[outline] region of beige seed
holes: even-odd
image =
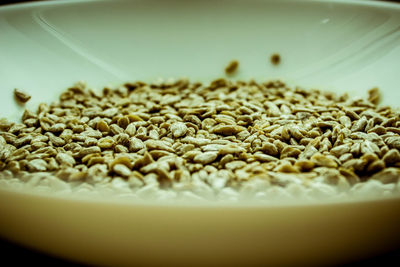
[[[344,167],[339,167],[339,169],[338,169],[341,175],[343,175],[351,185],[353,185],[359,182],[360,180],[358,176],[350,169],[342,168]]]
[[[137,129],[136,135],[135,137],[140,139],[143,140],[147,140],[148,138],[147,133],[147,129],[145,127],[141,126]]]
[[[122,145],[119,144],[114,147],[114,151],[117,153],[127,153],[129,151],[128,148]]]
[[[6,166],[3,167],[4,170],[4,168],[11,171],[12,173],[17,174],[21,171],[20,165],[18,161],[9,161]]]
[[[145,152],[142,158],[138,159],[134,162],[133,167],[135,169],[140,169],[142,167],[152,163],[154,161],[151,155],[147,152]]]
[[[111,133],[114,135],[116,135],[124,132],[124,131],[119,125],[115,124],[111,124],[110,129]]]
[[[359,143],[355,143],[351,146],[350,150],[350,154],[351,153],[355,156],[359,155],[361,152],[361,144]]]
[[[158,178],[162,181],[168,181],[172,180],[172,178],[167,170],[163,169],[164,168],[161,168],[157,169],[156,173],[158,174]]]
[[[131,171],[126,165],[122,164],[115,164],[112,168],[115,173],[119,175],[124,177],[128,177],[131,173]]]
[[[220,123],[230,125],[235,125],[236,123],[234,119],[224,115],[218,115],[215,117],[215,121],[218,123]],[[225,116],[223,117],[220,116]]]
[[[193,160],[194,162],[204,164],[208,164],[212,162],[217,158],[218,154],[217,152],[206,152],[198,154],[193,158]]]
[[[130,136],[133,137],[135,135],[136,131],[136,127],[134,123],[131,123],[126,127],[125,132],[126,133]]]
[[[31,148],[34,150],[38,150],[36,149],[42,148],[46,146],[47,146],[47,144],[43,142],[32,142],[31,144]]]
[[[267,154],[270,155],[274,156],[278,155],[279,152],[278,151],[277,147],[273,144],[268,142],[264,142],[261,148],[261,152],[262,151]]]
[[[184,123],[180,122],[175,122],[177,123],[173,123],[170,127],[170,129],[169,129],[174,137],[177,138],[184,136],[187,132],[187,127]]]
[[[400,128],[398,127],[387,127],[386,130],[390,132],[397,133],[395,134],[400,134]]]
[[[226,66],[225,71],[226,74],[230,75],[236,72],[237,69],[239,65],[239,62],[237,60],[233,60]]]
[[[244,130],[245,128],[241,126],[227,125],[220,125],[222,124],[215,126],[212,130],[213,133],[218,134],[224,135],[226,136],[235,135]]]
[[[360,119],[359,115],[355,112],[351,110],[347,109],[345,111],[346,115],[352,119],[353,120],[358,120]]]
[[[284,126],[282,129],[281,135],[284,140],[289,140],[291,137],[289,129],[287,126]]]
[[[223,156],[220,161],[221,166],[224,166],[228,163],[234,160],[234,157],[230,154],[226,154],[228,155]]]
[[[368,162],[366,160],[358,159],[351,159],[346,162],[342,164],[343,168],[353,170],[357,172],[359,172],[363,171],[366,166]]]
[[[96,125],[96,129],[102,132],[104,132],[108,133],[110,130],[110,128],[108,124],[103,120],[99,120]]]
[[[170,152],[174,152],[170,144],[166,143],[165,141],[157,140],[148,140],[144,142],[145,145],[148,150],[155,150],[153,149],[160,150],[164,150]]]
[[[76,171],[72,173],[71,173],[67,179],[71,182],[83,180],[87,177],[87,172],[83,171]]]
[[[101,151],[100,147],[96,146],[91,146],[93,147],[83,148],[79,153],[79,157],[81,157],[81,158],[89,154],[91,154],[100,153]]]
[[[31,96],[24,92],[18,89],[14,89],[14,96],[17,101],[21,103],[25,103],[29,101],[31,98]]]
[[[247,150],[243,148],[236,145],[230,144],[228,145],[224,145],[219,149],[218,150],[218,154],[220,155],[233,154],[231,155],[243,153]]]
[[[346,144],[338,146],[332,148],[330,151],[331,154],[337,157],[339,157],[349,152],[350,152],[350,146]]]
[[[256,153],[255,152],[254,156],[256,160],[263,162],[273,162],[278,160],[278,159],[272,156],[266,154]]]
[[[101,164],[105,163],[105,159],[103,157],[99,156],[92,156],[88,161],[87,165],[90,166],[92,166],[96,164]]]
[[[292,157],[297,158],[301,152],[299,149],[291,147],[292,146],[287,146],[281,151],[280,158],[282,159],[288,157]]]
[[[370,178],[373,179],[378,180],[381,182],[385,184],[393,183],[397,183],[399,179],[400,175],[400,171],[399,168],[397,168],[389,167],[391,168],[387,168],[375,174]]]
[[[368,140],[367,140],[362,143],[361,144],[361,152],[362,154],[371,153],[379,154],[380,152],[380,150],[378,146],[374,143]]]
[[[234,161],[232,161],[228,163],[225,164],[225,168],[230,169],[228,170],[233,170],[240,169],[246,166],[247,164],[246,162],[238,160]]]
[[[386,130],[383,126],[377,125],[375,126],[367,131],[369,132],[367,133],[371,133],[373,132],[379,135],[387,134],[386,133],[387,131]]]
[[[372,104],[377,105],[380,101],[381,98],[379,90],[376,86],[375,88],[370,89],[368,92],[368,102],[369,100]]]
[[[333,160],[319,153],[315,153],[311,158],[311,162],[312,160],[314,162],[316,166],[323,167],[331,168],[335,168],[338,166],[336,162]]]
[[[373,173],[383,170],[386,166],[384,161],[380,160],[377,160],[371,163],[370,164],[367,168],[367,172],[369,173]]]
[[[89,147],[89,146],[93,146],[97,145],[98,141],[96,138],[88,137],[87,137],[84,142],[84,146]]]
[[[33,172],[46,171],[47,169],[47,164],[45,160],[41,159],[32,159],[28,164],[29,171]]]
[[[304,171],[309,171],[313,169],[315,165],[315,163],[313,161],[309,160],[299,160],[295,162],[294,166],[298,168],[299,170]]]
[[[128,118],[130,122],[134,122],[143,121],[143,119],[139,116],[135,114],[130,114],[129,113]]]
[[[368,121],[364,115],[362,118],[356,121],[353,125],[351,129],[353,132],[357,132],[364,131],[365,128],[368,122]]]
[[[350,129],[352,125],[351,123],[351,119],[347,116],[341,116],[339,119],[340,123],[345,127],[349,129]]]
[[[398,162],[400,162],[400,154],[398,150],[396,149],[390,149],[384,156],[383,158],[382,158],[384,162],[388,165],[392,165]]]
[[[347,161],[353,158],[353,155],[350,153],[346,153],[344,154],[343,154],[339,157],[339,161],[342,163]]]
[[[57,147],[64,146],[65,144],[65,140],[59,137],[52,135],[50,135],[49,138],[50,142],[55,146]]]
[[[7,131],[12,127],[14,123],[9,121],[5,118],[0,118],[0,130],[3,131]]]
[[[153,150],[149,152],[153,159],[158,160],[159,158],[167,156],[172,155],[171,153],[163,150]]]
[[[118,122],[118,125],[123,129],[127,129],[125,128],[129,125],[130,121],[128,117],[126,116],[122,116],[124,117],[119,118],[117,124]]]
[[[189,151],[185,153],[182,157],[185,159],[189,160],[193,160],[195,156],[199,155],[200,154],[202,153],[199,151]]]
[[[124,165],[130,169],[133,167],[131,159],[127,157],[123,156],[119,157],[115,159],[111,162],[110,166],[111,170],[116,164],[120,164]]]
[[[66,127],[67,126],[63,123],[55,123],[57,124],[53,124],[50,128],[49,131],[52,132],[58,133],[64,131],[64,130]]]
[[[115,143],[114,139],[113,139],[110,137],[103,137],[105,138],[101,138],[97,143],[97,146],[102,149],[109,149],[114,147]]]
[[[16,140],[14,141],[14,145],[17,147],[21,147],[30,143],[31,143],[32,139],[33,139],[31,135],[25,135],[27,136],[20,137]]]
[[[277,53],[275,53],[271,55],[270,60],[273,65],[277,65],[280,64],[281,60],[281,58],[279,54]]]
[[[70,155],[66,153],[58,153],[56,157],[57,162],[61,165],[63,165],[71,167],[75,165],[75,159]]]
[[[115,136],[114,137],[115,141],[119,144],[123,146],[129,146],[130,140],[129,135],[124,133],[121,133]]]
[[[279,165],[273,170],[277,172],[290,173],[298,173],[299,171],[298,169],[289,163],[283,163]]]
[[[145,145],[142,140],[139,139],[135,137],[134,137],[130,139],[129,150],[131,152],[136,152],[146,147],[145,146]]]
[[[372,162],[374,162],[380,159],[378,157],[376,154],[372,153],[367,153],[360,157],[362,158],[359,158],[367,163],[365,164],[368,164]]]
[[[385,141],[387,145],[391,148],[395,149],[400,150],[400,137],[398,136],[393,136],[391,137],[387,137]]]

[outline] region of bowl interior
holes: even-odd
[[[0,110],[2,115],[16,120],[24,109],[12,101],[12,89],[19,88],[31,93],[32,99],[27,107],[34,108],[38,103],[56,100],[60,92],[77,81],[84,80],[91,86],[96,87],[136,80],[150,81],[156,78],[176,78],[187,77],[194,80],[207,81],[223,76],[224,67],[232,58],[240,61],[239,74],[234,78],[264,80],[280,78],[290,84],[356,94],[364,97],[368,89],[378,85],[384,93],[384,104],[396,105],[400,92],[397,88],[397,78],[400,73],[398,66],[400,59],[400,25],[399,6],[387,4],[355,1],[263,1],[259,0],[245,1],[167,1],[151,0],[144,1],[58,1],[50,4],[46,3],[3,7],[0,11],[1,48],[0,57],[3,66],[0,72],[2,104]],[[268,60],[273,53],[279,53],[283,59],[280,65],[274,67]]]

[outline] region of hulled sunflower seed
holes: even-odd
[[[24,92],[18,89],[14,89],[14,96],[16,100],[22,103],[24,103],[28,102],[31,98],[31,96]]]
[[[193,161],[197,163],[206,164],[208,164],[212,162],[217,158],[218,154],[217,152],[203,152],[205,153],[200,153],[194,156]]]
[[[22,117],[22,124],[0,119],[0,183],[3,176],[27,182],[30,173],[45,172],[70,182],[74,186],[86,188],[106,186],[127,192],[146,191],[145,186],[152,185],[151,193],[160,197],[185,191],[201,195],[217,197],[225,188],[239,192],[252,192],[258,196],[269,197],[275,188],[289,192],[314,192],[318,184],[328,191],[331,186],[337,186],[339,190],[355,191],[360,182],[369,183],[371,179],[391,184],[383,188],[392,188],[398,182],[397,173],[400,168],[400,114],[389,107],[377,107],[380,96],[377,89],[370,89],[368,99],[352,99],[347,95],[337,96],[332,93],[317,90],[291,89],[280,81],[261,83],[254,81],[234,81],[219,79],[207,84],[191,83],[187,80],[167,80],[148,84],[141,82],[129,83],[114,89],[107,87],[98,93],[81,84],[76,85],[61,94],[59,102],[50,105],[40,104],[37,112],[25,111]],[[261,179],[266,181],[263,189],[254,185]]]
[[[229,75],[233,74],[237,69],[239,65],[239,62],[236,60],[231,61],[228,65],[227,65],[225,69],[225,73]]]

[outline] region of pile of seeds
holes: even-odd
[[[279,80],[262,83],[218,79],[207,85],[181,80],[147,84],[142,82],[128,83],[115,89],[108,88],[98,91],[87,88],[84,83],[78,83],[61,94],[58,102],[50,104],[40,104],[36,112],[25,110],[21,123],[8,122],[5,118],[0,121],[0,180],[10,180],[71,190],[75,189],[114,188],[133,195],[172,198],[183,196],[191,198],[235,199],[242,195],[266,198],[278,194],[303,195],[337,195],[341,192],[352,192],[362,188],[387,194],[400,190],[400,114],[389,107],[377,106],[380,96],[377,88],[371,89],[367,99],[351,99],[346,95],[337,96],[333,93],[299,88],[289,88]]]

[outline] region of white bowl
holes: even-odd
[[[34,108],[37,103],[53,101],[62,90],[79,80],[86,80],[88,84],[95,87],[135,80],[149,80],[159,77],[188,77],[193,80],[208,81],[223,75],[223,68],[232,59],[240,60],[240,69],[237,78],[262,80],[279,78],[292,84],[364,95],[368,89],[378,85],[384,93],[384,103],[397,106],[400,95],[398,88],[400,53],[400,5],[367,1],[177,1],[59,1],[5,6],[0,8],[0,109],[2,117],[17,119],[24,110],[12,100],[12,90],[17,87],[29,92],[33,96],[27,107]],[[297,264],[334,264],[369,256],[399,246],[400,234],[400,198],[394,197],[356,201],[336,201],[320,203],[263,205],[254,203],[232,204],[179,204],[173,205],[47,195],[28,191],[0,188],[0,236],[54,255],[86,263],[115,266],[142,264],[206,265]],[[269,64],[269,56],[276,51],[282,55],[282,63],[276,67]]]

